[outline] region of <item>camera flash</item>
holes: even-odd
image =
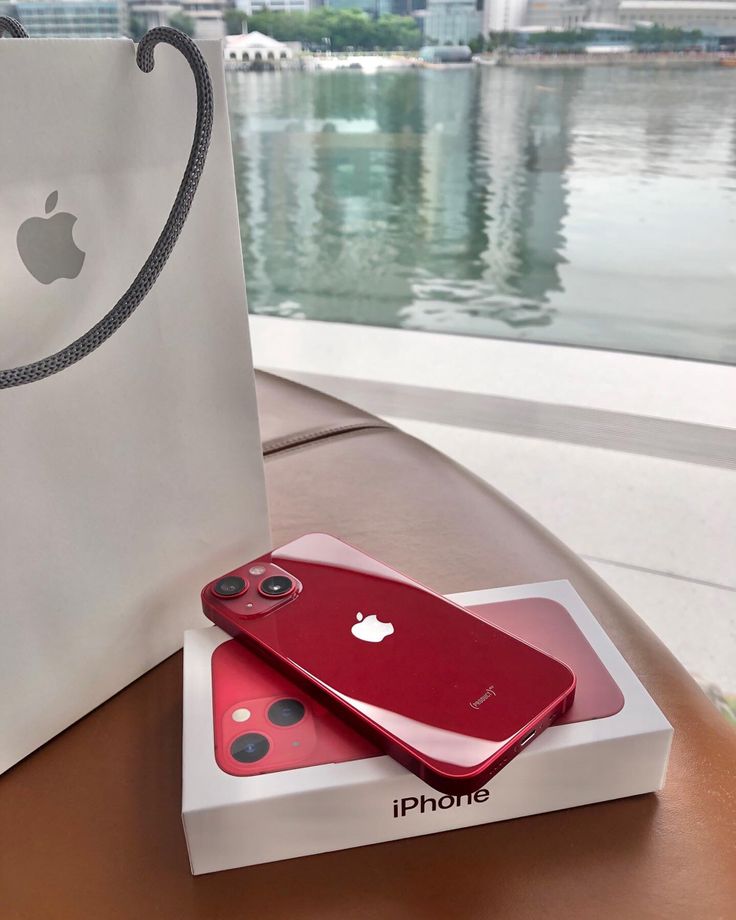
[[[266,567],[262,565],[255,565],[249,569],[249,574],[256,576],[262,574],[266,571]]]
[[[239,708],[234,710],[232,714],[232,719],[237,722],[241,723],[246,721],[250,718],[251,714],[250,710],[246,708]]]

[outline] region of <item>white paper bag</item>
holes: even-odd
[[[4,770],[181,646],[183,629],[200,623],[199,589],[207,580],[268,548],[269,537],[220,42],[199,43],[214,84],[214,127],[204,173],[179,240],[153,289],[133,314],[106,342],[74,365],[37,382],[0,391],[0,770]],[[192,72],[180,52],[164,44],[156,47],[154,71],[144,74],[136,65],[134,44],[126,40],[44,40],[0,39],[0,82],[4,98],[0,134],[0,368],[12,368],[56,352],[89,330],[120,298],[145,261],[165,223],[187,163],[194,132],[196,101]]]

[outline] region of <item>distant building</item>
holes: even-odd
[[[585,0],[529,0],[523,24],[528,27],[540,27],[544,29],[562,28],[567,30],[576,28],[585,20],[588,13],[588,6]]]
[[[392,0],[392,11],[394,15],[409,16],[418,11],[426,9],[426,0]]]
[[[483,16],[477,5],[483,0],[427,0],[426,10],[422,12],[421,17],[424,38],[445,45],[450,44],[467,43],[480,35],[483,27]]]
[[[248,15],[263,10],[269,10],[275,12],[308,12],[317,4],[310,1],[312,0],[235,0],[234,6]]]
[[[225,8],[229,5],[225,0],[182,0],[182,13],[193,19],[195,24],[195,39],[221,39],[225,37],[226,31],[223,13]]]
[[[528,0],[484,0],[482,14],[482,31],[485,36],[490,32],[500,32],[513,31],[524,25],[524,21]]]
[[[376,18],[383,15],[390,14],[394,11],[394,4],[393,0],[323,0],[322,5],[335,9],[342,10],[356,9]]]
[[[586,6],[587,12],[587,16],[586,21],[606,23],[618,23],[618,11],[620,0],[587,0]]]
[[[698,30],[707,36],[724,37],[736,37],[736,3],[731,0],[621,0],[618,12],[619,21],[624,24],[634,25],[644,23],[650,23],[669,28],[679,28],[687,31]]]
[[[202,39],[221,39],[225,37],[226,31],[224,16],[224,10],[231,5],[226,0],[182,0],[182,12],[192,18],[195,23],[195,38]]]
[[[291,47],[257,31],[253,31],[247,34],[227,36],[224,45],[224,56],[226,62],[241,63],[251,66],[269,66],[275,68],[293,59],[293,52]]]
[[[142,0],[128,0],[130,16],[136,18],[146,30],[160,26],[167,26],[171,16],[182,12],[182,3],[178,0]]]
[[[488,25],[487,31],[500,31],[521,27],[543,29],[574,29],[594,26],[617,25],[632,28],[638,26],[654,25],[685,30],[700,30],[705,36],[726,37],[736,36],[736,0],[487,0],[483,26]],[[518,22],[519,4],[524,4],[522,23]]]
[[[146,29],[168,24],[174,14],[183,14],[193,19],[195,28],[194,37],[198,39],[222,39],[226,33],[223,11],[228,4],[223,0],[129,0],[130,15],[139,20]]]
[[[21,22],[32,37],[80,37],[101,38],[116,37],[126,33],[128,24],[128,10],[123,0],[48,0],[23,0],[10,5],[10,14]]]

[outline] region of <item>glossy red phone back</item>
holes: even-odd
[[[600,719],[616,714],[624,707],[624,695],[568,611],[560,604],[548,598],[525,598],[468,607],[472,612],[524,641],[533,645],[567,664],[576,676],[575,698],[568,710],[555,721],[556,725]]]
[[[246,776],[331,763],[340,763],[379,755],[380,751],[289,680],[233,638],[218,646],[212,656],[213,720],[216,761],[222,770],[235,776]],[[284,712],[293,714],[287,719],[283,719]]]
[[[347,762],[381,754],[378,749],[237,640],[232,639],[219,645],[212,657],[212,673],[215,758],[221,769],[236,776],[248,776],[322,764]],[[558,725],[604,718],[619,712],[624,704],[623,694],[567,610],[557,602],[544,598],[526,598],[470,606],[473,613],[564,661],[575,673],[577,681],[574,701],[566,713],[554,722]],[[304,707],[304,717],[292,726],[277,726],[268,716],[269,709],[277,702],[296,698]],[[266,740],[268,747],[257,752],[257,758],[244,762],[241,753],[232,749],[244,736],[260,733]]]
[[[320,694],[320,699],[382,749],[442,792],[465,792],[479,788],[519,751],[530,732],[538,733],[571,705],[576,680],[567,666],[502,631],[347,544],[325,534],[308,534],[230,573],[249,580],[249,570],[277,566],[297,582],[297,591],[289,597],[264,601],[253,585],[239,597],[219,598],[211,583],[202,591],[205,615],[273,663],[302,686]]]

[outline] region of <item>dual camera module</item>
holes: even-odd
[[[262,759],[267,755],[270,748],[270,743],[264,734],[257,732],[248,732],[236,738],[232,743],[230,749],[231,756],[240,763],[254,763]],[[279,727],[290,727],[297,724],[305,717],[305,706],[297,699],[282,699],[273,703],[267,710],[267,717],[272,724]]]
[[[289,595],[294,589],[295,585],[292,579],[285,575],[271,575],[262,579],[258,585],[258,590],[260,594],[268,598],[277,598]],[[246,592],[248,588],[248,582],[240,576],[226,576],[215,583],[213,591],[217,595],[224,598],[233,598],[238,597]]]
[[[257,589],[260,596],[269,600],[287,598],[297,590],[297,583],[285,573],[277,567],[271,566],[271,573],[275,567],[278,573],[269,574],[269,565],[255,564],[248,569],[248,574],[259,579]],[[256,763],[267,755],[271,746],[269,739],[261,732],[251,731],[236,737],[230,745],[230,754],[236,761],[246,764]],[[305,707],[299,700],[288,698],[275,701],[269,706],[266,714],[269,722],[278,729],[291,727],[301,722],[305,715]],[[214,594],[223,599],[235,599],[245,594],[249,588],[249,580],[237,575],[229,575],[220,579],[211,586]],[[258,613],[258,606],[248,602],[247,608],[257,607],[254,613]]]

